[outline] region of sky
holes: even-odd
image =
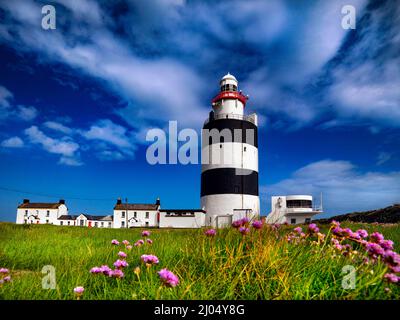
[[[64,198],[71,213],[110,214],[118,197],[133,203],[153,203],[159,196],[163,208],[200,208],[200,164],[177,164],[151,165],[146,160],[146,150],[152,142],[146,141],[146,133],[153,128],[168,130],[168,121],[177,121],[178,130],[189,128],[199,132],[211,108],[211,99],[217,94],[219,79],[228,72],[236,76],[241,90],[250,97],[245,112],[257,112],[259,119],[259,174],[261,215],[269,214],[271,195],[312,194],[318,203],[322,192],[325,216],[381,208],[400,201],[400,1],[347,0],[343,1],[257,1],[215,1],[154,0],[104,1],[84,0],[28,1],[0,1],[0,221],[15,221],[17,205],[26,197],[33,202],[53,202]],[[49,4],[56,8],[56,29],[42,29],[42,7]],[[352,5],[356,11],[356,29],[343,29],[343,5]]]

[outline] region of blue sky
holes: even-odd
[[[15,221],[15,207],[26,197],[38,202],[66,199],[71,213],[110,214],[117,197],[127,198],[131,202],[152,202],[160,196],[163,208],[200,207],[200,165],[151,165],[146,162],[146,132],[152,128],[166,128],[170,120],[177,120],[179,129],[200,129],[210,109],[210,99],[218,92],[218,80],[229,71],[238,78],[240,88],[251,97],[245,109],[259,114],[259,166],[262,215],[270,212],[270,196],[280,194],[324,194],[325,215],[384,207],[400,200],[400,7],[396,1],[194,1],[172,0],[124,1],[0,1],[0,220]],[[41,7],[51,3],[56,9],[57,27],[54,31],[41,28]],[[343,30],[341,7],[350,4],[356,8],[356,30]]]

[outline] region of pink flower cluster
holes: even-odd
[[[157,256],[153,255],[142,255],[141,258],[141,260],[145,263],[150,265],[154,264],[158,264],[159,262],[159,260]]]
[[[138,247],[143,245],[144,244],[144,240],[140,239],[134,243],[134,246]]]
[[[11,282],[11,276],[9,274],[9,269],[5,268],[0,268],[0,285],[4,283]]]
[[[245,235],[249,233],[250,231],[250,229],[244,226],[243,226],[239,228],[239,232],[243,235]]]
[[[111,241],[112,246],[113,245],[117,245],[118,246],[120,244],[118,240],[114,239]]]
[[[243,218],[235,221],[232,224],[233,227],[238,229],[238,228],[246,226],[249,222],[249,219],[246,217]]]
[[[217,233],[215,229],[207,229],[204,233],[205,235],[211,237],[216,236],[216,232]]]
[[[259,220],[255,220],[257,221],[253,221],[252,226],[254,229],[262,229],[263,225],[263,221]]]
[[[150,231],[144,230],[144,232],[143,230],[141,234],[142,236],[143,237],[149,237],[150,235]]]
[[[368,233],[365,229],[360,229],[354,232],[349,228],[341,228],[339,222],[333,221],[332,224],[332,234],[336,237],[332,239],[333,246],[346,255],[353,247],[349,244],[342,245],[341,242],[347,240],[360,244],[365,250],[368,256],[365,260],[366,262],[370,261],[374,262],[380,260],[386,264],[391,273],[387,273],[384,277],[387,281],[398,284],[400,284],[400,276],[395,274],[400,274],[400,255],[393,251],[394,247],[393,241],[384,239],[384,236],[378,232],[371,233],[368,240]]]
[[[169,269],[164,268],[159,271],[158,274],[161,280],[165,285],[170,287],[174,287],[179,284],[179,279],[175,274],[168,270]]]

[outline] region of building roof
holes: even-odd
[[[62,203],[33,203],[27,202],[29,203],[23,203],[18,206],[18,208],[23,209],[21,208],[32,209],[58,209],[59,207]]]
[[[201,212],[206,213],[206,211],[202,209],[162,209],[164,210],[160,210],[160,212],[173,212],[177,213],[194,212]]]
[[[237,79],[232,75],[228,72],[221,80],[221,81],[229,79],[229,80],[233,80],[237,82]]]
[[[158,204],[135,204],[121,203],[119,204],[117,203],[114,208],[114,210],[139,210],[137,211],[144,210],[157,210],[159,206]]]
[[[75,215],[60,215],[62,216],[58,217],[58,220],[77,220],[75,219],[79,216]]]
[[[103,221],[113,221],[113,216],[109,215],[103,216],[92,215],[84,214],[83,213],[79,215],[63,215],[58,218],[58,220],[75,220],[81,215],[85,216],[88,220]]]

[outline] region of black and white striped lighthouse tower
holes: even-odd
[[[253,114],[246,116],[244,110],[248,97],[238,90],[238,82],[234,76],[228,73],[220,81],[220,91],[212,101],[212,110],[203,127],[202,142],[201,204],[206,211],[206,225],[213,226],[221,226],[246,216],[251,219],[259,216],[258,162],[257,121],[257,114]]]

